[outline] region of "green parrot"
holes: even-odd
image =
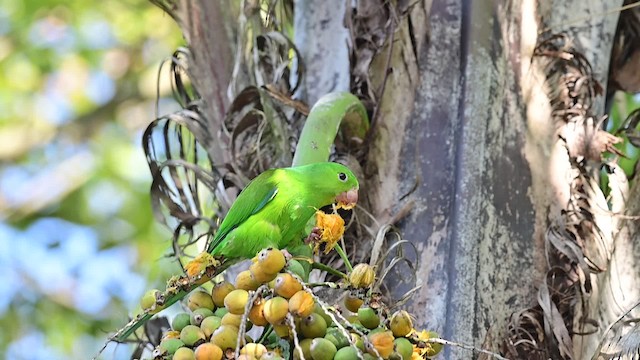
[[[301,166],[268,170],[253,179],[238,196],[207,248],[207,252],[217,256],[222,255],[224,262],[220,268],[216,270],[216,275],[238,260],[252,258],[262,249],[272,247],[279,249],[301,245],[306,224],[319,208],[337,202],[340,207],[351,208],[357,203],[359,185],[356,177],[346,166],[337,163],[323,162]],[[145,311],[139,315],[109,338],[119,342],[123,342],[138,328],[151,318],[154,312]],[[193,282],[174,291],[162,293],[164,308],[180,300],[199,285]]]
[[[357,201],[359,184],[356,177],[346,166],[337,163],[323,162],[301,166],[268,170],[253,179],[239,195],[221,224],[213,240],[206,250],[214,255],[221,255],[228,259],[253,257],[262,249],[269,247],[280,249],[301,244],[306,224],[319,208],[336,202],[345,207],[353,207]]]

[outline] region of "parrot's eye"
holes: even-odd
[[[340,181],[345,182],[347,181],[348,177],[346,174],[341,172],[341,173],[338,174],[338,177]]]

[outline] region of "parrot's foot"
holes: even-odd
[[[293,256],[288,250],[284,249],[280,250],[284,256],[286,261],[287,261],[294,257]]]
[[[308,236],[305,240],[306,245],[307,244],[314,243],[314,244],[321,240],[323,232],[321,228],[316,226],[312,230]]]

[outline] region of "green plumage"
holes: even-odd
[[[345,203],[356,203],[357,197],[358,181],[351,171],[343,165],[325,162],[290,168],[275,169],[264,172],[250,182],[237,198],[219,228],[214,238],[209,245],[207,251],[215,255],[224,255],[225,261],[214,275],[218,274],[237,259],[252,258],[263,248],[274,247],[281,249],[301,244],[305,225],[318,209],[339,200]],[[109,339],[123,342],[141,326],[153,316],[152,312],[145,311],[132,320]],[[165,291],[165,307],[177,302],[198,286],[196,282]]]
[[[319,208],[334,203],[339,195],[349,192],[357,194],[358,182],[355,176],[347,167],[337,163],[325,162],[289,168],[272,169],[261,174],[251,181],[239,195],[221,224],[214,238],[209,245],[207,251],[215,255],[222,255],[228,258],[251,258],[263,248],[270,247],[281,249],[301,243],[305,226],[308,221]]]

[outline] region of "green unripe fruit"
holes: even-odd
[[[287,263],[285,269],[293,273],[299,277],[304,281],[306,281],[306,274],[304,268],[300,262],[294,259],[290,259]]]
[[[337,328],[332,327],[327,329],[327,332],[324,338],[330,341],[335,345],[337,349],[340,349],[349,345],[349,341],[345,335]]]
[[[249,295],[247,291],[242,289],[236,289],[229,293],[225,298],[224,302],[227,309],[230,313],[238,315],[242,315],[244,313],[245,307],[249,299]]]
[[[365,328],[370,329],[374,329],[380,325],[380,318],[374,309],[367,307],[361,307],[358,311],[358,320]]]
[[[194,310],[190,317],[190,323],[191,325],[200,326],[201,323],[206,317],[213,316],[213,312],[209,309],[205,308],[201,308]]]
[[[402,360],[410,360],[412,356],[413,352],[413,346],[411,342],[405,338],[401,337],[394,340],[394,350],[395,348],[394,354],[397,353]],[[393,353],[392,356],[393,358]]]
[[[327,331],[327,326],[325,321],[323,317],[316,313],[311,313],[310,315],[302,319],[300,326],[300,330],[302,334],[305,338],[315,338],[324,337]]]
[[[218,346],[224,351],[230,348],[235,349],[237,341],[238,333],[238,328],[231,325],[221,325],[211,336],[210,342]]]
[[[441,352],[443,348],[443,344],[437,343],[428,343],[429,346],[430,344],[431,350],[427,350],[427,355],[428,357],[432,357],[436,355]],[[439,338],[439,334],[437,332],[431,331],[427,331],[429,338]]]
[[[214,312],[214,316],[221,318],[230,311],[224,307],[223,307],[216,309]]]
[[[186,325],[180,333],[180,339],[185,345],[190,346],[196,346],[205,341],[206,336],[202,330],[198,326],[190,325]]]
[[[312,339],[308,338],[304,339],[303,339],[299,342],[300,348],[301,348],[303,353],[304,359],[310,359],[312,358],[310,350]],[[298,360],[301,359],[299,351],[293,347],[292,351],[294,360]]]
[[[323,338],[316,338],[311,341],[310,350],[311,356],[313,360],[332,360],[337,352],[335,345],[328,340]]]
[[[195,354],[193,350],[189,348],[185,347],[180,347],[174,354],[172,358],[174,360],[195,360]]]
[[[181,331],[185,326],[190,324],[190,316],[188,313],[184,312],[182,313],[178,313],[173,319],[171,323],[171,326],[173,330],[177,331]]]
[[[358,360],[358,352],[356,348],[351,346],[347,346],[349,347],[344,347],[338,350],[334,356],[334,360]]]
[[[329,328],[333,323],[333,319],[324,311],[319,303],[315,303],[314,310],[314,312],[319,314],[324,318],[327,325]]]
[[[364,342],[361,336],[355,333],[351,333],[351,339],[353,343],[355,343],[356,346],[359,350],[364,351]]]
[[[177,350],[185,345],[184,342],[179,339],[171,338],[170,339],[166,339],[162,340],[159,346],[163,351],[164,353],[171,354],[169,355],[174,354]]]
[[[191,293],[188,299],[187,304],[188,308],[192,311],[201,308],[206,308],[213,311],[214,305],[211,295],[209,293],[202,290],[198,290]]]
[[[155,289],[151,289],[146,292],[143,296],[140,301],[140,305],[143,310],[147,310],[152,309],[155,307],[155,311],[151,312],[153,313],[157,312],[161,310],[162,306],[157,306],[156,301],[157,303],[157,298],[161,293],[159,290]]]
[[[205,334],[206,338],[210,338],[214,331],[219,328],[222,324],[221,325],[221,320],[219,317],[215,316],[209,316],[202,320],[200,327]]]

